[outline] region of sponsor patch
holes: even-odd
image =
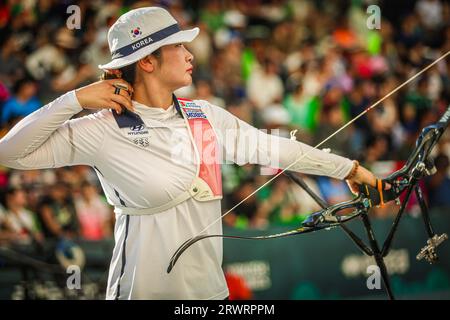
[[[146,129],[145,125],[141,124],[139,125],[129,127],[129,131],[127,133],[128,136],[137,136],[148,135],[149,133],[150,132]]]
[[[185,102],[185,106],[188,108],[191,108],[200,109],[200,106],[197,105],[193,102],[187,102],[186,104]]]
[[[192,101],[182,100],[180,99],[178,100],[181,106],[183,107],[199,109],[202,108],[198,105],[197,105]]]
[[[205,119],[207,118],[205,114],[200,110],[196,109],[195,110],[189,109],[184,109],[184,111],[188,119],[202,118]]]
[[[122,132],[131,143],[132,141],[135,145],[146,148],[150,145],[149,141],[150,135],[149,131],[145,125],[143,124],[137,124],[139,125],[131,126],[124,128]]]

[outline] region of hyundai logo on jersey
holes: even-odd
[[[130,127],[131,130],[134,131],[140,131],[144,129],[144,125],[143,124],[139,124],[141,125],[138,125]]]

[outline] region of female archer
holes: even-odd
[[[375,176],[355,161],[319,150],[297,141],[268,135],[240,120],[222,108],[203,101],[177,98],[173,93],[176,89],[192,84],[193,56],[183,45],[196,37],[200,29],[180,30],[177,21],[165,10],[156,6],[129,11],[122,15],[109,29],[108,38],[112,61],[100,67],[116,79],[105,79],[66,93],[20,121],[0,142],[0,164],[21,170],[59,167],[74,165],[89,165],[95,169],[109,203],[115,207],[116,223],[114,232],[115,244],[110,265],[106,297],[110,299],[224,299],[229,295],[222,267],[222,242],[216,238],[199,243],[180,259],[178,268],[167,274],[166,268],[173,253],[181,243],[202,231],[210,223],[220,217],[222,192],[221,183],[220,160],[225,158],[241,165],[248,163],[271,165],[276,158],[280,169],[291,165],[290,170],[347,180],[354,193],[359,184],[375,185]],[[83,109],[99,109],[97,113],[69,120]],[[222,233],[220,220],[208,229],[208,233]],[[256,143],[247,143],[254,136]]]

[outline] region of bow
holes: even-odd
[[[313,193],[299,177],[294,175],[289,169],[308,155],[310,151],[304,154],[295,161],[283,169],[245,198],[207,226],[195,236],[184,242],[176,251],[171,259],[166,272],[170,273],[180,256],[192,245],[198,241],[209,238],[218,237],[231,239],[262,240],[291,236],[340,226],[360,248],[365,254],[374,255],[379,265],[385,265],[382,261],[383,254],[387,254],[396,227],[402,214],[413,189],[421,195],[420,188],[416,185],[422,176],[417,172],[423,172],[416,168],[419,162],[431,161],[427,158],[429,153],[442,134],[448,124],[450,112],[450,107],[439,122],[439,129],[425,128],[427,134],[422,133],[421,140],[413,154],[403,169],[383,180],[377,180],[378,190],[364,185],[360,187],[360,193],[355,199],[328,207],[318,196]],[[201,235],[208,229],[264,187],[281,175],[285,174],[301,187],[317,201],[323,210],[312,214],[303,222],[301,227],[279,234],[250,237],[223,235]],[[368,234],[372,249],[367,246],[343,224],[357,217],[362,217],[365,226],[370,231],[370,223],[367,216],[368,211],[371,207],[396,198],[407,189],[406,199],[399,211],[393,228],[386,241],[383,251],[379,250],[375,239]],[[319,147],[399,90],[411,82],[450,54],[450,50],[401,84],[363,111],[317,145],[313,149]],[[336,215],[339,211],[349,208],[355,209],[351,214],[343,215]],[[389,182],[393,186],[390,192],[382,190],[384,182]],[[431,238],[435,235],[430,226],[427,230]],[[432,146],[423,142],[433,141]],[[394,297],[388,288],[389,297]],[[441,243],[436,240],[431,244]],[[435,132],[434,136],[429,132]],[[383,275],[384,266],[381,270]],[[424,150],[426,145],[428,149]]]

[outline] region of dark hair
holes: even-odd
[[[127,82],[131,84],[133,84],[135,80],[136,72],[136,62],[132,64],[118,69],[121,73],[121,77],[120,77],[116,74],[105,71],[101,76],[101,80],[105,80],[122,78],[123,79]]]
[[[135,62],[131,64],[126,66],[119,69],[121,72],[121,78],[132,85],[134,84],[136,76],[136,73],[137,63]],[[104,72],[101,77],[102,80],[115,79],[120,78],[115,74],[107,72]],[[161,57],[161,50],[159,47],[157,50],[152,53],[159,61],[162,61]]]
[[[91,187],[97,187],[94,184],[86,180],[85,180],[81,183],[80,188]]]
[[[21,90],[23,86],[29,83],[36,83],[35,80],[29,77],[24,77],[15,82],[12,88],[12,90],[14,94],[18,94],[20,90]]]
[[[449,158],[444,154],[440,153],[442,154],[437,155],[435,159],[434,160],[435,165],[437,170],[441,170],[443,171],[447,169],[447,168],[450,164]]]
[[[11,187],[11,186],[6,189],[2,198],[1,201],[5,207],[8,207],[8,201],[15,195],[19,192],[25,190],[20,187]]]
[[[20,191],[24,191],[23,188],[17,187],[13,187],[12,186],[8,187],[5,191],[5,195],[7,196],[11,196],[15,194]]]

